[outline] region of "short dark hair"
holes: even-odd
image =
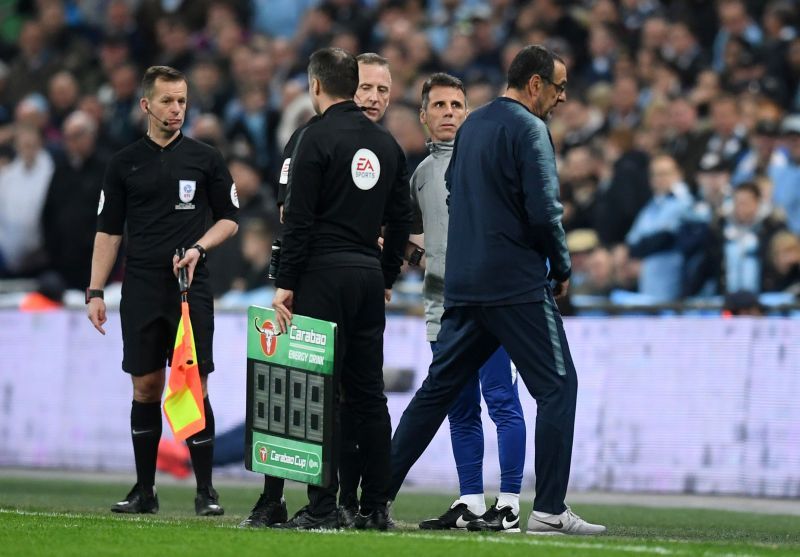
[[[753,195],[755,199],[760,200],[762,196],[761,191],[758,186],[753,181],[747,181],[740,184],[734,188],[734,194],[741,192],[748,192]]]
[[[145,97],[150,98],[153,93],[154,86],[157,79],[161,79],[168,82],[184,81],[188,86],[188,81],[185,75],[177,69],[167,66],[150,66],[145,72],[141,84],[142,92]]]
[[[352,99],[356,92],[359,80],[358,75],[358,67],[356,58],[342,48],[328,47],[316,51],[311,55],[308,68],[309,79],[317,79],[320,83],[322,90],[331,97]]]
[[[423,110],[427,109],[429,101],[429,95],[432,88],[438,86],[455,88],[461,91],[466,96],[466,92],[464,84],[459,78],[443,72],[438,72],[431,75],[423,84],[422,89],[421,106]]]
[[[356,58],[357,62],[368,65],[377,65],[381,66],[388,67],[389,63],[387,58],[384,57],[376,53],[370,52],[359,54]]]
[[[553,76],[555,62],[564,63],[563,59],[546,47],[539,45],[528,45],[518,52],[512,61],[507,74],[508,87],[519,90],[523,89],[533,75],[538,75],[544,79],[551,80]]]

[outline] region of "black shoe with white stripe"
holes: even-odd
[[[124,500],[118,502],[111,507],[111,511],[116,513],[133,514],[156,514],[159,509],[159,504],[157,495],[154,486],[151,491],[144,489],[136,483],[127,495]]]
[[[210,486],[199,488],[195,499],[195,508],[197,516],[220,516],[224,514],[224,510],[219,504],[219,499],[218,494],[214,488]]]
[[[519,513],[515,513],[511,506],[497,507],[497,500],[482,516],[470,522],[467,526],[468,531],[487,531],[517,533],[521,531]]]
[[[419,523],[419,529],[434,530],[465,529],[470,521],[480,518],[468,509],[468,505],[460,500],[456,500],[444,514],[437,518],[425,520]]]

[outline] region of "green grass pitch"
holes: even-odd
[[[452,500],[449,494],[401,493],[392,512],[399,528],[387,533],[348,531],[328,533],[236,529],[258,496],[260,485],[217,485],[227,515],[219,518],[196,518],[193,513],[194,489],[189,485],[164,485],[159,488],[161,512],[154,516],[118,516],[107,511],[110,504],[122,497],[130,486],[99,478],[95,481],[0,475],[0,555],[17,556],[174,556],[191,555],[212,557],[257,555],[377,557],[388,556],[513,556],[632,556],[639,555],[728,557],[773,556],[800,556],[800,518],[796,517],[707,510],[668,509],[602,505],[579,505],[573,509],[587,519],[608,525],[608,534],[596,537],[540,537],[523,534],[487,534],[463,532],[421,532],[415,527],[419,520],[440,514]],[[305,494],[299,488],[286,492],[290,513],[302,506]],[[530,500],[523,502],[523,518],[530,510]]]

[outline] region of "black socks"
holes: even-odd
[[[137,484],[147,492],[151,492],[155,482],[156,462],[159,442],[162,433],[161,402],[143,403],[133,400],[131,411],[131,431],[137,475]]]
[[[207,396],[203,399],[206,423],[206,427],[202,430],[187,438],[186,442],[189,450],[196,479],[198,490],[212,485],[212,465],[214,449],[215,424],[213,411]]]

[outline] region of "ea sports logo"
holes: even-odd
[[[380,163],[376,154],[372,151],[363,147],[357,151],[353,157],[351,164],[351,174],[354,182],[357,187],[362,190],[369,190],[375,186],[380,176]]]
[[[262,350],[266,356],[273,356],[277,347],[277,336],[281,333],[276,333],[274,324],[266,319],[260,327],[258,324],[258,317],[254,321],[254,325],[256,329],[260,334],[260,341]]]

